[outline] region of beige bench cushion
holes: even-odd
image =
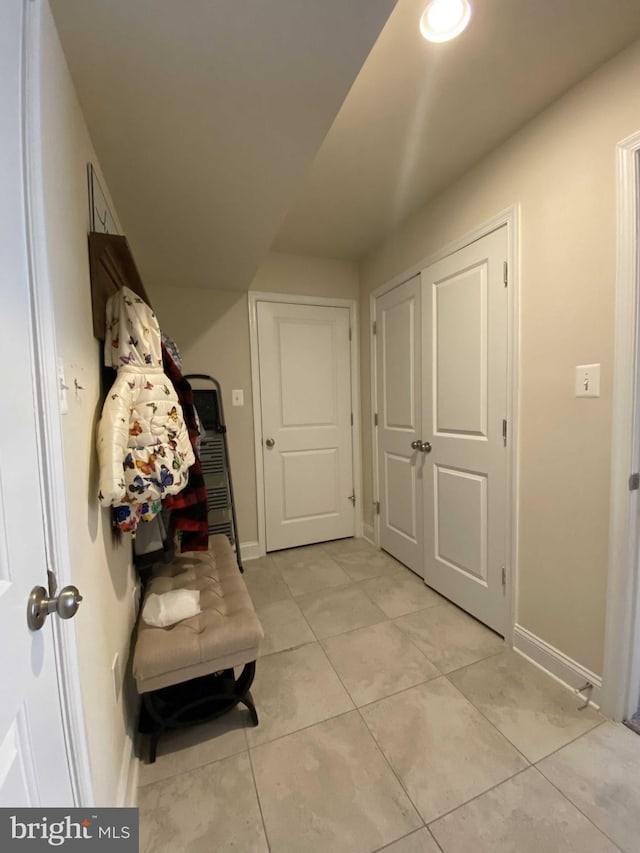
[[[133,673],[140,693],[151,691],[221,670],[241,665],[256,659],[263,632],[226,536],[210,536],[210,552],[192,552],[179,556],[170,564],[159,569],[147,586],[146,594],[159,594],[176,589],[195,589],[200,591],[201,613],[167,628],[151,627],[139,619],[133,663]]]

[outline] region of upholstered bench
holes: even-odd
[[[149,738],[148,761],[155,761],[158,737],[166,730],[212,720],[241,702],[248,708],[254,725],[258,724],[257,714],[250,692],[255,672],[255,664],[263,632],[226,535],[210,536],[209,552],[192,552],[176,557],[173,562],[156,570],[146,585],[145,595],[179,589],[200,590],[201,613],[166,628],[151,627],[139,618],[133,660],[133,673],[142,701],[139,730]],[[234,668],[245,666],[237,679]]]

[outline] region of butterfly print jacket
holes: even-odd
[[[149,521],[159,510],[162,497],[179,493],[188,482],[188,470],[195,459],[175,389],[163,371],[159,325],[151,308],[128,288],[123,288],[108,300],[106,313],[105,365],[118,369],[118,375],[106,398],[98,431],[98,450],[100,465],[99,499],[104,506],[115,505],[118,525],[122,530],[134,530],[139,520]]]

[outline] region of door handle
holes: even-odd
[[[265,445],[270,448],[274,446],[275,444],[275,440],[272,438],[267,438],[265,441]]]
[[[43,586],[35,586],[29,595],[27,611],[27,617],[28,627],[33,631],[41,630],[48,615],[55,612],[62,619],[72,618],[76,613],[83,599],[76,586],[70,585],[63,588],[57,595],[48,593]]]
[[[430,442],[426,441],[421,441],[423,442],[419,442],[420,446],[420,450],[425,453],[430,453],[432,449],[432,446]]]
[[[411,448],[415,450],[421,450],[422,448],[422,442],[419,440],[415,440],[411,442]]]

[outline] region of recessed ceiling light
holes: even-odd
[[[434,42],[444,42],[452,39],[459,35],[466,27],[471,17],[471,7],[468,0],[433,0],[425,9],[420,19],[420,32],[425,39]]]

